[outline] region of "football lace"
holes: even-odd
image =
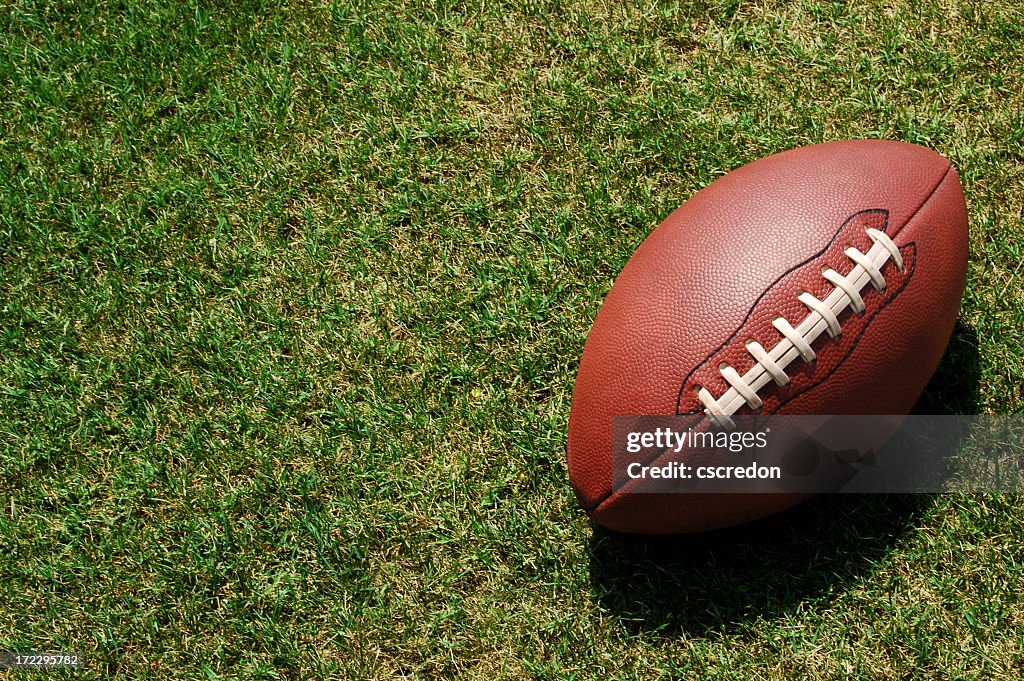
[[[842,329],[838,318],[848,307],[857,315],[864,315],[865,307],[861,292],[869,283],[876,291],[884,293],[887,286],[881,269],[891,260],[902,274],[904,265],[899,249],[889,236],[877,229],[867,227],[866,232],[873,244],[866,254],[849,245],[843,252],[854,264],[853,269],[845,276],[830,268],[824,268],[821,275],[835,288],[822,300],[805,290],[797,298],[808,310],[807,316],[795,327],[782,316],[773,316],[772,325],[783,337],[771,350],[767,350],[754,339],[747,339],[745,345],[755,364],[743,375],[725,362],[719,366],[720,373],[730,387],[718,400],[704,387],[698,388],[697,396],[710,420],[717,425],[730,430],[735,429],[735,421],[731,418],[744,404],[754,410],[761,409],[763,402],[757,393],[771,381],[783,387],[791,381],[785,370],[797,357],[808,363],[813,363],[817,355],[811,346],[823,332],[833,339],[840,337]]]

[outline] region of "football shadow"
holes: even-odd
[[[939,366],[911,414],[935,414],[939,415],[976,414],[979,408],[979,394],[980,366],[979,343],[976,332],[971,327],[964,325],[958,320],[947,349]]]
[[[589,548],[592,594],[632,633],[648,632],[666,636],[705,636],[715,633],[740,634],[758,619],[776,619],[816,601],[832,600],[834,594],[862,581],[920,521],[935,502],[935,496],[926,494],[824,494],[784,513],[757,522],[710,533],[662,537],[623,535],[595,528]],[[951,414],[976,413],[979,371],[977,340],[973,330],[958,323],[943,361],[913,412],[917,414]]]

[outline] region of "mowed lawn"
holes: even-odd
[[[757,525],[707,536],[643,540],[596,531],[574,503],[563,454],[574,375],[590,323],[618,270],[657,223],[701,187],[743,163],[795,146],[856,136],[922,143],[946,155],[961,173],[970,212],[971,250],[967,292],[951,349],[927,395],[929,409],[950,413],[1024,412],[1024,9],[1016,2],[828,2],[821,0],[693,2],[154,2],[0,1],[0,651],[83,651],[89,669],[51,673],[47,678],[296,679],[1020,679],[1024,672],[1024,503],[1016,496],[829,496]]]

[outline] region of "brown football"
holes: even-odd
[[[622,532],[675,533],[704,531],[761,518],[788,508],[807,497],[783,494],[706,494],[632,493],[612,490],[612,417],[618,415],[698,414],[721,426],[742,414],[907,414],[939,364],[953,329],[965,284],[967,253],[967,211],[958,174],[943,156],[920,146],[892,141],[854,140],[798,148],[752,162],[718,179],[688,200],[648,236],[624,267],[602,305],[585,344],[574,389],[567,444],[570,479],[580,504],[597,524]]]

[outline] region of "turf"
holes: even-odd
[[[652,227],[696,190],[736,166],[793,146],[848,137],[890,138],[925,144],[948,156],[960,170],[971,214],[970,278],[956,337],[929,397],[949,412],[1022,413],[1024,373],[1024,154],[1024,11],[1012,0],[985,2],[599,2],[14,2],[0,8],[0,650],[78,650],[90,657],[87,671],[53,673],[74,678],[380,678],[1019,679],[1024,673],[1024,504],[1015,496],[826,497],[765,523],[709,537],[642,542],[595,531],[575,506],[562,453],[573,378],[589,323],[617,272]]]

